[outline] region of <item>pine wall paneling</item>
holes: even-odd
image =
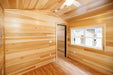
[[[3,22],[4,10],[0,4],[0,75],[4,74],[4,55],[5,57],[4,52],[4,34],[3,36],[4,32],[3,29],[4,31]]]
[[[5,24],[4,22],[5,28],[5,44],[5,51],[6,59],[5,57],[6,65],[6,74],[13,74],[13,75],[17,74],[21,74],[25,72],[41,66],[48,63],[55,61],[56,53],[56,23],[66,23],[62,19],[56,16],[49,11],[31,10],[25,10],[9,9],[5,9]],[[53,42],[50,42],[51,41]]]
[[[68,29],[68,57],[78,61],[93,68],[94,69],[95,69],[105,74],[106,75],[112,75],[113,73],[113,10],[110,10],[103,13],[100,13],[100,14],[84,18],[75,19],[68,21],[68,26],[69,24]],[[91,48],[74,45],[71,45],[71,31],[70,33],[71,28],[83,28],[90,27],[94,27],[96,26],[100,26],[104,27],[104,33],[103,40],[104,38],[103,44],[104,48],[103,50],[99,50]]]

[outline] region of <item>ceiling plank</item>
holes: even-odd
[[[50,10],[53,10],[60,9],[60,8],[63,4],[65,1],[66,0],[58,0],[51,8],[50,6]]]
[[[24,0],[18,0],[18,9],[24,9]]]
[[[39,0],[36,6],[36,9],[42,9],[46,4],[49,0]]]
[[[19,0],[16,0],[16,8],[19,8]]]
[[[28,8],[30,4],[31,0],[24,0],[24,9],[28,9]]]
[[[69,20],[74,19],[72,18],[76,19],[75,18],[77,19],[90,16],[99,14],[100,13],[104,13],[104,12],[112,9],[113,7],[113,1],[112,1],[108,3],[105,3],[101,5],[91,8],[87,10],[84,10],[84,7],[80,8],[82,9],[79,8],[75,11],[72,12],[68,14],[63,15],[62,18],[68,21]],[[80,10],[82,11],[79,11]],[[97,12],[94,12],[95,11]]]
[[[15,9],[16,7],[16,1],[18,0],[8,0],[9,2],[9,8],[11,9]]]
[[[86,1],[82,0],[77,0],[81,5],[85,5],[90,3],[94,1],[99,1],[97,0],[84,0]]]
[[[35,7],[36,3],[40,0],[31,0],[31,1],[28,8],[31,9],[35,9]]]
[[[42,9],[45,10],[49,9],[54,6],[57,2],[57,0],[48,0],[48,1]]]
[[[0,0],[0,2],[3,7],[3,8],[8,9],[9,7],[9,1],[7,0]]]

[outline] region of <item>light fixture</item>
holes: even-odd
[[[80,6],[80,3],[78,1],[74,1],[74,3],[73,4],[78,7]]]
[[[56,12],[58,12],[57,8],[55,11]]]
[[[80,3],[78,1],[74,0],[65,0],[64,4],[62,5],[60,9],[63,9],[65,5],[67,6],[71,6],[73,4],[78,7],[80,6]]]

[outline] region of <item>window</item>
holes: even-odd
[[[93,48],[100,49],[102,50],[102,46],[103,48],[102,43],[102,36],[103,32],[102,34],[103,30],[102,32],[102,27],[92,27],[94,28],[89,28],[75,29],[71,29],[71,44],[73,45],[77,45],[89,47]]]

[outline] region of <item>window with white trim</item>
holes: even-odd
[[[91,28],[87,28],[75,29],[71,29],[71,44],[74,45],[78,45],[87,47],[94,48],[102,50],[103,48],[102,40],[103,42],[102,38],[103,40],[103,31],[102,27],[93,27]]]

